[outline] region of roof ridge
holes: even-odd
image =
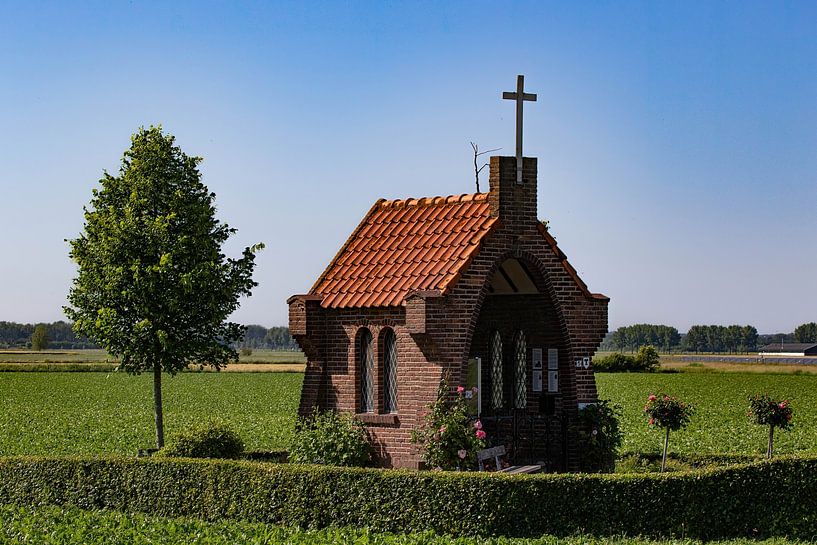
[[[377,203],[378,208],[383,209],[390,208],[395,209],[413,206],[426,206],[487,201],[488,193],[466,193],[468,194],[414,198],[388,200],[382,199]]]

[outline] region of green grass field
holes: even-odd
[[[257,545],[271,545],[275,544],[302,545],[354,544],[359,545],[645,545],[700,545],[699,541],[682,539],[657,541],[640,538],[597,538],[590,536],[563,537],[545,536],[535,539],[491,538],[453,538],[427,533],[394,535],[376,533],[358,529],[303,530],[256,523],[229,521],[211,523],[193,519],[175,519],[101,511],[86,511],[73,508],[55,507],[30,508],[0,505],[0,543],[31,543],[55,545],[154,545],[158,544]],[[781,538],[768,541],[736,540],[707,543],[728,545],[788,545],[796,542]]]
[[[0,455],[33,454],[87,454],[110,453],[135,455],[137,448],[153,446],[152,376],[131,376],[121,373],[0,372]],[[249,450],[275,450],[287,447],[291,440],[302,378],[300,373],[185,373],[172,377],[165,375],[163,392],[166,429],[168,434],[208,417],[218,417],[230,422],[241,435]]]
[[[33,454],[90,454],[113,453],[131,455],[139,448],[153,444],[151,377],[110,373],[0,372],[0,455]],[[642,413],[643,404],[650,393],[663,391],[680,397],[694,404],[698,410],[688,429],[671,435],[670,451],[681,453],[716,453],[761,454],[765,450],[766,430],[750,423],[746,415],[748,395],[764,391],[790,400],[794,409],[794,429],[776,434],[776,452],[817,451],[817,376],[807,375],[686,373],[658,374],[598,374],[599,397],[609,398],[622,406],[621,422],[624,432],[623,452],[659,452],[662,440],[661,431],[649,429]],[[169,434],[203,418],[217,417],[227,420],[237,429],[251,450],[286,449],[291,439],[302,378],[299,373],[185,373],[173,377],[165,376],[164,388],[166,428]]]
[[[810,375],[714,373],[640,374],[605,374],[597,374],[599,397],[613,400],[622,406],[621,424],[624,430],[623,451],[658,452],[662,446],[663,437],[661,431],[649,428],[642,411],[648,394],[662,392],[677,396],[697,407],[688,429],[671,434],[670,451],[682,453],[722,453],[761,454],[765,452],[768,430],[750,423],[747,416],[749,395],[766,392],[772,395],[789,399],[794,410],[794,428],[790,431],[776,433],[775,452],[817,451],[817,376]]]

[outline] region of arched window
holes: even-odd
[[[358,366],[360,374],[360,412],[373,412],[375,404],[374,401],[374,388],[375,360],[373,350],[372,334],[368,329],[363,328],[359,331],[358,338]]]
[[[503,349],[501,336],[498,331],[494,331],[490,337],[489,346],[491,389],[491,409],[499,409],[503,407],[504,403],[503,386],[504,388],[503,377]]]
[[[384,401],[383,407],[385,413],[396,413],[398,409],[397,396],[397,347],[396,336],[393,330],[387,329],[382,336],[383,369],[384,385],[383,383]]]
[[[514,407],[518,408],[525,408],[527,403],[527,392],[526,388],[527,370],[527,349],[525,336],[524,332],[520,330],[515,334],[514,349],[514,355],[515,371],[514,375],[515,389]]]

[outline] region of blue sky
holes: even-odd
[[[203,156],[204,181],[218,194],[219,217],[238,229],[227,253],[260,241],[267,243],[255,273],[260,285],[235,316],[240,322],[285,325],[287,296],[307,290],[375,199],[473,192],[470,141],[513,155],[513,104],[499,98],[521,72],[540,101],[526,105],[526,155],[539,157],[539,212],[591,289],[610,295],[610,328],[637,322],[667,323],[685,331],[692,323],[751,323],[762,332],[790,331],[796,324],[817,319],[817,77],[817,3],[546,3],[420,2],[256,3],[6,2],[0,5],[0,120],[0,320],[47,321],[59,319],[74,270],[65,241],[81,232],[82,210],[104,169],[114,171],[138,126],[162,123],[188,154]]]

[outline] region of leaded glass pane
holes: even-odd
[[[396,336],[392,330],[387,330],[384,335],[383,339],[384,369],[384,412],[389,413],[393,413],[397,412],[397,353]]]
[[[361,405],[360,407],[362,412],[374,412],[374,359],[372,337],[372,333],[367,329],[363,329],[359,336],[359,347],[358,351],[359,359],[359,367],[361,374]]]
[[[518,331],[516,335],[514,351],[515,355],[515,408],[525,408],[527,403],[527,392],[526,388],[527,368],[527,347],[524,332]]]
[[[490,339],[490,344],[489,348],[491,385],[491,406],[494,410],[502,408],[504,404],[503,387],[503,361],[502,354],[503,350],[501,337],[498,331],[494,331]]]

